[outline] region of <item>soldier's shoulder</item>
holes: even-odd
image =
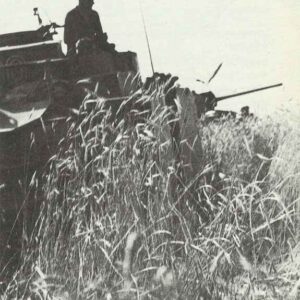
[[[67,13],[66,17],[74,17],[78,16],[79,13],[78,8],[79,7],[76,7],[74,8]]]
[[[97,11],[96,10],[92,10],[92,15],[95,16],[99,17],[99,15]]]

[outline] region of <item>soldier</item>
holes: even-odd
[[[248,117],[249,115],[249,106],[243,106],[241,109],[241,113],[240,113],[242,118]]]
[[[69,12],[66,17],[65,22],[64,42],[66,43],[67,47],[68,55],[72,55],[76,53],[76,48],[80,42],[87,45],[95,45],[105,50],[113,50],[114,46],[113,44],[107,44],[107,35],[103,31],[98,13],[92,9],[94,2],[93,0],[79,0],[79,5]]]

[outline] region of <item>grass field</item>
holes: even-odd
[[[202,166],[193,182],[182,181],[180,171],[180,161],[175,161],[172,155],[172,144],[168,139],[165,107],[158,107],[146,121],[132,125],[127,119],[123,119],[118,126],[111,126],[107,112],[103,111],[99,103],[91,110],[81,110],[81,116],[76,125],[71,121],[66,138],[61,141],[58,153],[53,157],[42,180],[31,180],[32,191],[42,188],[44,196],[32,234],[24,239],[21,264],[2,299],[202,299],[299,299],[300,280],[299,213],[300,166],[299,133],[298,128],[282,120],[249,118],[242,121],[231,119],[208,123],[204,121],[198,122],[202,145],[201,162]]]

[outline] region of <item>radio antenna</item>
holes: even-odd
[[[139,0],[140,11],[143,23],[144,31],[147,43],[148,51],[151,64],[151,66],[153,74],[155,73],[153,63],[152,55],[150,45],[149,39],[147,31],[146,24],[143,11],[141,0]]]

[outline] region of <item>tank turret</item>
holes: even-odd
[[[213,114],[215,117],[219,117],[229,115],[236,116],[236,113],[231,111],[226,111],[216,110],[216,109],[218,102],[226,100],[231,98],[238,97],[249,94],[262,91],[265,90],[282,86],[282,83],[278,83],[280,84],[276,84],[263,87],[245,91],[220,97],[216,97],[211,91],[204,93],[199,94],[195,93],[194,93],[197,109],[198,118],[204,115],[209,112],[214,112],[214,114],[210,113],[211,117]],[[242,116],[248,116],[250,115],[249,111],[249,107],[247,106],[242,108],[241,113]]]

